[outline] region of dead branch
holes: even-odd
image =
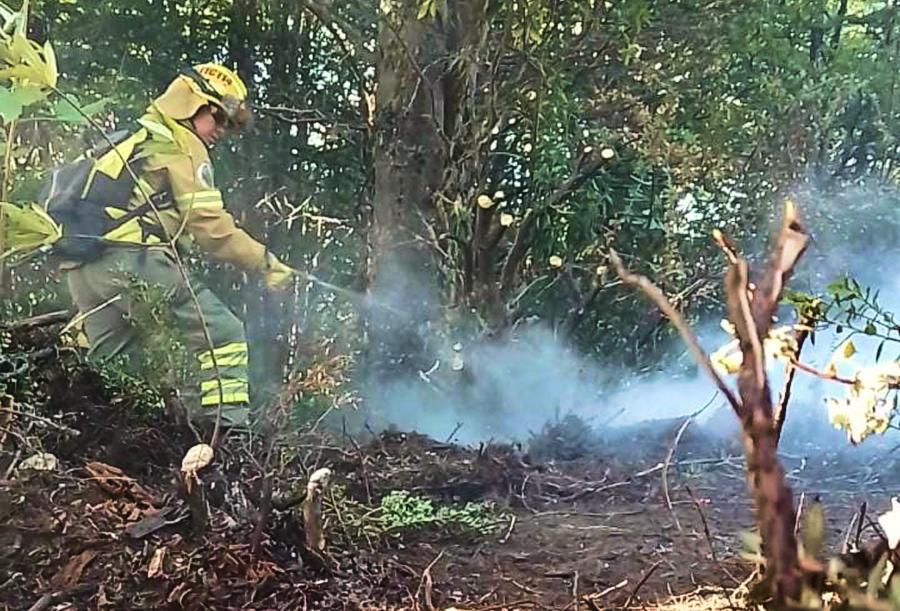
[[[517,521],[517,517],[513,514],[510,521],[510,524],[504,536],[500,539],[499,543],[504,544],[508,542],[511,536]]]
[[[572,592],[572,596],[573,600],[571,604],[574,607],[575,611],[578,611],[579,603],[579,573],[576,569],[573,579]]]
[[[696,336],[679,312],[673,307],[661,290],[646,277],[632,273],[626,270],[619,256],[615,250],[610,250],[610,258],[619,275],[623,281],[641,289],[671,321],[678,331],[695,360],[711,379],[726,398],[737,414],[741,413],[741,404],[730,389],[714,369],[706,353],[702,349]]]
[[[712,560],[716,563],[720,570],[735,583],[740,583],[740,580],[735,577],[720,561],[716,553],[710,527],[707,518],[697,497],[689,485],[685,485],[686,490],[691,499],[693,504],[699,515],[704,530],[704,534],[710,551]],[[732,597],[722,586],[723,593],[730,602]]]
[[[66,322],[72,314],[67,310],[60,310],[19,320],[6,324],[0,325],[5,328],[11,330],[27,330]]]
[[[789,199],[786,203],[782,227],[774,254],[771,261],[769,271],[764,278],[759,290],[759,297],[754,302],[754,315],[757,326],[764,326],[768,329],[779,304],[785,285],[792,274],[795,265],[808,246],[809,237],[800,219],[795,204]]]
[[[563,327],[567,338],[571,338],[584,320],[594,302],[603,290],[616,286],[620,282],[606,283],[598,280],[592,290],[585,296],[583,296],[577,307],[572,309],[567,313],[566,318],[563,323]]]
[[[27,611],[43,611],[49,607],[62,596],[63,592],[57,591],[55,592],[45,594],[38,599]]]
[[[660,560],[655,563],[646,571],[630,594],[623,605],[623,608],[628,608],[631,603],[637,595],[640,589],[662,563],[664,561]]]
[[[478,608],[476,611],[496,611],[501,609],[514,608],[520,608],[521,605],[532,605],[536,604],[534,600],[530,599],[520,599],[511,601],[494,604],[487,606]]]
[[[441,559],[444,556],[445,550],[441,550],[437,556],[430,562],[428,566],[423,570],[419,586],[416,593],[415,599],[418,607],[419,596],[424,592],[425,604],[428,611],[434,611],[433,596],[433,580],[431,574],[431,570]]]
[[[761,338],[765,337],[765,333],[761,333],[758,329],[751,305],[751,291],[749,277],[749,267],[746,261],[739,258],[730,265],[726,273],[725,285],[729,306],[729,318],[736,328],[736,334],[741,342],[748,345],[749,349],[742,348],[744,356],[744,363],[750,363],[752,367],[753,381],[760,390],[765,382],[764,357]],[[767,323],[762,326],[767,331],[771,323]]]
[[[704,531],[704,533],[713,561],[718,563],[717,555],[714,546],[709,525],[698,499],[689,485],[685,485],[685,488],[695,507],[701,520]]]
[[[474,211],[473,228],[471,242],[471,250],[475,256],[475,271],[478,290],[483,290],[491,285],[490,281],[493,271],[493,252],[490,237],[492,222],[495,217],[495,213],[498,206],[492,202],[487,206],[483,206],[480,202],[474,204]]]
[[[596,605],[596,601],[603,597],[628,585],[628,579],[624,579],[624,580],[597,593],[585,597],[585,601],[594,609],[599,609]]]
[[[805,498],[805,492],[801,492],[801,494],[797,506],[795,521],[794,530],[795,535],[799,533],[801,527]]]
[[[272,497],[273,485],[272,478],[268,473],[263,476],[260,497],[260,502],[258,510],[258,518],[255,522],[253,532],[251,538],[251,552],[254,557],[258,557],[262,544],[264,532],[271,514],[274,505]]]
[[[288,414],[292,399],[298,393],[301,382],[301,378],[298,372],[299,360],[290,375],[286,384],[281,388],[279,393],[266,408],[260,431],[264,447],[264,453],[262,463],[259,467],[262,477],[262,487],[257,516],[251,543],[251,548],[254,554],[258,553],[262,540],[263,534],[268,523],[272,509],[285,510],[305,500],[306,494],[291,505],[293,498],[281,499],[283,505],[277,505],[273,500],[273,487],[272,483],[273,475],[270,471],[270,467],[276,446],[288,420]]]
[[[776,434],[776,438],[780,441],[780,439],[787,413],[787,408],[791,395],[793,383],[796,376],[797,366],[792,362],[786,366],[785,378],[776,408],[773,417]],[[807,339],[810,335],[811,321],[801,320],[802,328],[795,333],[795,338],[797,345],[797,349],[794,356],[795,360],[799,361],[799,357]]]
[[[610,484],[595,486],[590,486],[564,497],[558,498],[558,502],[569,503],[589,495],[599,492],[603,492],[632,484],[636,479],[650,475],[663,470],[663,462],[652,467],[637,473],[625,480]],[[524,481],[523,483],[523,491],[524,489]]]
[[[749,267],[734,245],[719,232],[715,237],[729,259],[725,285],[729,318],[735,328],[743,358],[738,376],[739,402],[715,372],[693,333],[659,288],[646,278],[627,272],[617,254],[613,250],[610,257],[623,280],[644,290],[676,326],[696,360],[713,379],[728,399],[741,421],[744,434],[749,485],[755,501],[757,522],[759,526],[776,605],[784,606],[788,600],[798,600],[802,584],[797,541],[794,532],[795,514],[791,490],[787,483],[777,454],[778,438],[775,425],[771,395],[763,363],[762,342],[769,332],[784,286],[808,243],[808,236],[792,203],[786,203],[782,227],[766,273],[757,289],[751,285]]]
[[[672,516],[679,533],[683,530],[673,507],[669,491],[668,480],[668,469],[676,451],[681,438],[683,434],[694,418],[694,415],[690,415],[682,424],[679,428],[672,444],[669,449],[662,469],[661,478],[663,491],[666,505]]]
[[[794,368],[823,379],[832,381],[847,385],[851,385],[855,384],[855,381],[851,379],[842,377],[834,373],[826,372],[821,371],[810,365],[806,364],[794,359],[790,363]]]
[[[27,419],[33,420],[60,431],[73,436],[77,436],[81,434],[81,431],[53,421],[47,418],[34,414],[20,411],[10,408],[0,407],[0,412]]]
[[[687,428],[694,419],[705,411],[712,404],[716,397],[715,393],[706,404],[698,410],[686,418],[680,427],[667,454],[663,467],[661,477],[663,492],[667,507],[673,517],[676,526],[680,533],[683,530],[674,509],[670,496],[668,482],[668,470],[673,459],[682,436]]]

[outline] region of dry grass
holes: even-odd
[[[646,603],[642,605],[629,607],[634,609],[664,611],[731,611],[737,609],[752,609],[756,607],[747,605],[745,598],[746,591],[730,592],[726,595],[720,588],[700,587],[695,591],[684,595],[676,596],[654,605]]]

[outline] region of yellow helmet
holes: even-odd
[[[171,83],[165,92],[154,101],[154,105],[159,111],[175,120],[185,120],[193,117],[200,108],[211,103],[222,110],[231,126],[240,128],[248,125],[252,118],[247,102],[248,90],[245,84],[235,72],[224,66],[213,63],[204,63],[182,71]]]

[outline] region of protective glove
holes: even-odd
[[[293,278],[298,272],[280,261],[273,255],[270,252],[267,256],[266,264],[264,269],[266,286],[272,290],[283,290],[289,287]]]

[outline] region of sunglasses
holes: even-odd
[[[229,130],[233,129],[236,125],[234,123],[225,111],[216,106],[212,105],[211,108],[213,117],[217,126]]]

